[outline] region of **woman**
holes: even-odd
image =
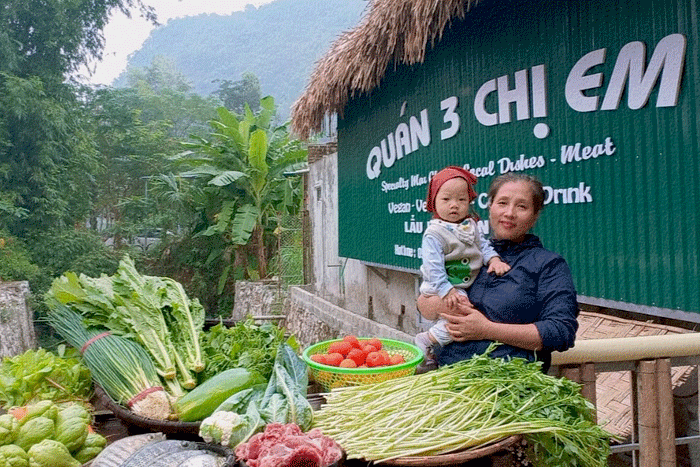
[[[563,351],[573,346],[578,325],[577,321],[578,311],[575,288],[569,268],[562,256],[544,249],[538,237],[529,233],[537,221],[544,202],[544,191],[541,183],[533,177],[524,174],[508,173],[495,178],[489,190],[489,220],[492,236],[491,243],[501,258],[512,267],[503,277],[487,273],[483,267],[468,292],[471,305],[461,305],[456,309],[450,310],[439,297],[419,297],[417,303],[419,310],[424,317],[431,320],[442,317],[448,320],[447,329],[455,341],[435,351],[438,364],[445,365],[483,353],[493,341],[503,343],[490,355],[494,357],[510,356],[542,361],[545,373],[550,366],[552,350]]]

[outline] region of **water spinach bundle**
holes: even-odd
[[[127,255],[121,261],[115,275],[94,278],[69,272],[55,279],[46,295],[46,301],[50,308],[52,301],[63,304],[80,313],[88,326],[105,327],[115,334],[131,337],[149,352],[160,376],[169,381],[178,380],[184,389],[193,389],[197,383],[194,374],[203,371],[205,366],[200,344],[200,338],[205,318],[204,309],[196,298],[190,301],[180,283],[169,278],[142,275],[137,271],[131,258]]]
[[[535,466],[602,467],[607,465],[611,435],[595,423],[595,407],[581,395],[580,385],[563,378],[556,378],[542,373],[540,363],[530,363],[522,359],[495,359],[485,354],[433,371],[374,384],[333,389],[326,397],[327,403],[314,415],[314,426],[333,438],[346,450],[348,458],[357,458],[380,462],[406,456],[432,456],[475,447],[513,435],[522,435],[528,442],[529,457]]]

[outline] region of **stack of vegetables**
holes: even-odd
[[[200,386],[176,403],[180,415],[186,417],[205,417],[200,426],[199,434],[206,442],[213,442],[233,448],[249,439],[252,435],[262,430],[270,423],[295,424],[303,431],[309,430],[313,421],[313,410],[307,399],[308,371],[306,363],[300,359],[290,345],[285,343],[278,348],[271,376],[267,382],[262,384],[249,380],[247,384],[239,386],[232,391],[227,391],[223,402],[221,395],[215,395],[217,388],[213,387],[198,391],[206,385]]]
[[[43,400],[30,405],[11,409],[9,413],[0,415],[0,464],[15,467],[78,467],[96,457],[106,445],[106,439],[91,429],[92,416],[90,410],[80,403],[68,403],[56,404],[49,400]]]
[[[314,427],[336,440],[347,451],[347,457],[383,462],[402,457],[438,455],[479,446],[513,435],[523,435],[530,448],[528,456],[535,466],[603,467],[607,465],[611,435],[595,423],[595,407],[581,395],[579,385],[564,378],[556,378],[542,373],[541,365],[516,358],[508,360],[488,357],[495,344],[485,354],[419,375],[400,378],[369,385],[336,388],[326,395],[326,404],[315,414]]]
[[[308,383],[307,366],[296,354],[298,346],[293,337],[286,338],[284,329],[270,323],[258,325],[250,318],[229,327],[219,323],[204,331],[204,311],[198,301],[189,299],[180,284],[169,278],[142,275],[137,272],[131,259],[126,255],[114,276],[89,277],[68,272],[55,280],[46,296],[48,308],[47,321],[70,345],[79,350],[94,379],[114,401],[129,408],[136,414],[156,420],[173,419],[184,422],[201,421],[212,414],[228,397],[240,392],[249,395],[235,409],[246,408],[249,403],[254,404],[258,412],[249,424],[251,434],[270,421],[299,423],[300,427],[310,425],[311,410],[305,395]]]
[[[131,258],[127,255],[121,260],[115,275],[95,278],[68,272],[55,280],[46,295],[47,306],[52,310],[59,304],[66,305],[80,314],[88,327],[107,328],[112,334],[129,337],[144,347],[150,355],[158,374],[167,381],[178,381],[184,391],[194,388],[197,383],[196,374],[204,370],[205,366],[200,345],[200,338],[205,318],[205,312],[198,300],[188,298],[181,284],[171,278],[142,275],[137,271]]]

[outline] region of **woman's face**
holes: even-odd
[[[539,213],[535,213],[532,192],[527,182],[523,181],[505,182],[500,188],[492,200],[489,210],[489,219],[491,228],[496,239],[521,242],[537,221]]]
[[[458,223],[464,220],[467,216],[469,212],[470,201],[469,199],[468,184],[466,180],[462,178],[452,178],[444,183],[439,189],[435,198],[435,212],[442,220],[454,223]]]

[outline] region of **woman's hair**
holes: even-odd
[[[492,182],[488,192],[489,202],[492,202],[500,189],[505,184],[511,182],[526,182],[530,188],[532,195],[533,207],[536,215],[540,212],[544,205],[545,194],[542,183],[535,177],[527,174],[513,172],[509,172],[496,177]]]

